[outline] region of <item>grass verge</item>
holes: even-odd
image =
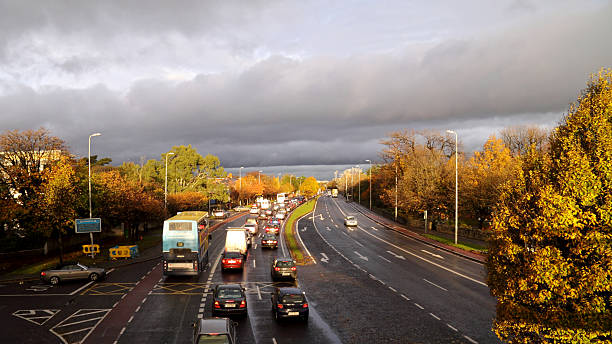
[[[297,241],[294,231],[293,225],[296,220],[307,213],[312,212],[316,203],[316,199],[313,199],[305,203],[300,206],[293,211],[287,220],[285,224],[285,229],[284,233],[286,242],[289,250],[294,260],[299,263],[303,263],[305,261],[303,252]]]
[[[462,243],[454,244],[454,241],[451,240],[447,238],[434,235],[430,234],[420,234],[422,235],[433,240],[443,243],[447,245],[456,247],[464,250],[471,251],[476,251],[480,253],[486,253],[487,249],[487,248],[482,246],[470,243]]]

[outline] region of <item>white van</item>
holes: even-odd
[[[225,251],[232,251],[239,252],[246,257],[247,252],[247,248],[249,244],[250,240],[249,234],[245,228],[239,227],[231,227],[226,229],[226,236]]]

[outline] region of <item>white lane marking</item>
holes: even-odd
[[[257,249],[257,243],[254,244],[254,249]]]
[[[367,234],[377,239],[382,242],[383,242],[417,258],[422,260],[435,266],[459,276],[476,283],[488,288],[487,284],[468,276],[463,274],[441,265],[426,258],[422,257],[419,255],[411,252],[396,245],[373,234],[366,231],[363,231]],[[337,207],[342,214],[346,215],[340,207],[336,204]]]
[[[363,247],[365,246],[356,240],[354,240],[356,244],[357,243],[359,246]]]
[[[326,226],[326,228],[328,231],[332,231],[331,230],[329,226]]]
[[[428,313],[437,320],[441,320],[439,317],[432,313]]]
[[[405,257],[401,255],[397,255],[397,254],[391,251],[387,250],[386,252],[390,254],[399,259],[405,260]]]
[[[440,259],[444,259],[444,257],[440,255],[432,253],[426,250],[422,249],[421,250],[422,252],[432,255],[432,256]]]
[[[256,286],[257,291],[259,300],[262,300],[262,298],[259,286]]]
[[[339,227],[336,223],[335,226],[336,228],[340,228]]]
[[[297,236],[302,246],[305,250],[308,256],[312,256],[308,249],[302,240],[300,235],[299,232],[300,231],[296,231]],[[296,221],[296,228],[299,228],[299,222],[301,219],[302,218],[298,218]],[[316,264],[317,264],[316,259],[313,257],[312,261]],[[314,222],[314,217],[313,219],[313,224]],[[314,214],[314,210],[313,208],[313,212]]]
[[[253,268],[256,268],[256,260],[253,260]]]
[[[375,227],[372,226],[371,228],[376,231],[380,230],[379,229]]]
[[[409,298],[403,294],[399,295],[406,300],[409,301],[410,301],[410,298]]]
[[[321,262],[325,262],[325,263],[329,262],[329,257],[324,253],[319,253],[324,257],[320,259]]]
[[[469,341],[474,344],[478,344],[478,342],[469,337],[465,335],[463,337]]]
[[[128,321],[129,324],[133,319],[135,317],[132,315]]]
[[[430,284],[435,286],[436,287],[441,289],[445,291],[449,291],[448,290],[432,282],[427,280],[428,279],[422,279],[426,282]]]
[[[425,308],[420,305],[416,303],[413,304],[422,310],[425,310],[423,309]]]
[[[69,294],[70,295],[74,295],[80,291],[94,283],[94,281],[91,281],[89,282],[76,290]]]
[[[458,330],[454,327],[451,325],[447,323],[446,325],[450,328],[456,332],[458,332]]]
[[[359,252],[355,251],[353,252],[362,259],[366,261],[368,261],[368,258],[367,257],[360,254]]]
[[[394,292],[396,292],[398,291],[394,288],[390,286],[388,288]]]
[[[273,343],[276,344],[277,344],[277,342],[275,338],[272,338]]]
[[[135,311],[135,312],[139,312],[139,311],[141,307],[142,306],[138,306],[136,310]]]
[[[390,263],[391,263],[391,261],[380,255],[378,255],[380,258]]]
[[[120,330],[120,335],[121,335],[125,332],[126,328],[127,327],[123,327],[121,331]]]

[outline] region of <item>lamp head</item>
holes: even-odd
[[[446,130],[446,132],[451,134],[455,134],[455,131],[450,130]]]
[[[95,134],[91,134],[90,137],[99,136],[102,134],[100,133],[93,133]]]

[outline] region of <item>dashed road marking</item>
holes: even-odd
[[[391,263],[391,261],[380,255],[378,255],[379,257],[389,263]]]
[[[411,299],[406,296],[402,294],[400,296],[405,299],[405,300],[410,301],[410,300]]]
[[[447,323],[446,325],[450,328],[456,332],[458,332],[458,330],[454,327],[451,325]]]
[[[422,279],[426,282],[436,287],[445,291],[449,291],[447,289],[440,286],[432,282],[427,280],[428,279]]]
[[[431,316],[437,320],[441,320],[439,317],[432,313],[429,313]]]
[[[422,310],[425,310],[423,309],[425,308],[420,305],[416,303],[413,304]]]
[[[479,343],[466,335],[462,336],[469,341],[474,344],[478,344]]]

